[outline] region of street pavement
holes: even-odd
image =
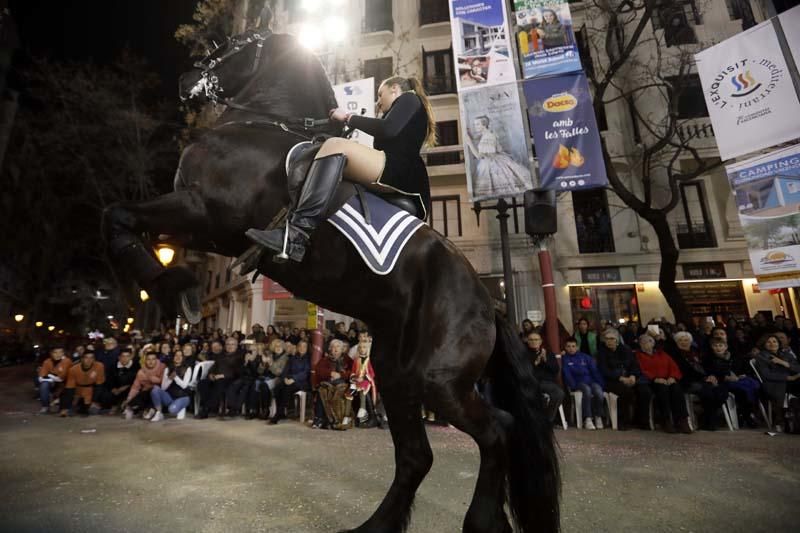
[[[169,420],[159,423],[105,416],[65,418],[36,414],[28,368],[0,369],[0,532],[34,532],[328,532],[361,524],[379,504],[393,476],[393,449],[388,431],[373,429],[342,432],[312,430],[293,421],[269,427],[263,421]],[[572,428],[556,432],[563,457],[563,532],[800,532],[800,436],[769,436],[760,431],[702,432],[689,436],[650,432],[578,431]],[[478,453],[470,438],[451,428],[430,426],[428,431],[435,457],[434,467],[419,490],[410,532],[459,532],[476,480]]]

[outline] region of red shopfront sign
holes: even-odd
[[[293,298],[293,294],[278,283],[264,276],[262,296],[263,300],[272,300]]]

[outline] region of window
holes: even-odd
[[[613,235],[606,193],[605,189],[593,189],[589,190],[572,192],[573,206],[579,249],[579,253],[611,253],[615,251]]]
[[[701,24],[702,20],[694,0],[649,0],[655,3],[651,18],[654,29],[663,29],[665,42],[667,46],[698,43],[692,24]]]
[[[220,286],[220,273],[217,273],[215,277],[215,287],[217,290]]]
[[[445,22],[449,21],[449,4],[448,0],[420,0],[420,26],[440,22]]]
[[[459,144],[458,135],[458,122],[454,120],[452,121],[444,121],[436,123],[438,143],[439,146],[453,146]],[[443,153],[435,153],[426,155],[426,164],[430,166],[440,165],[457,164],[462,163],[461,155],[458,151]]]
[[[456,84],[453,64],[452,47],[444,50],[426,51],[423,47],[423,84],[428,95],[451,94],[456,93]]]
[[[573,286],[569,288],[572,313],[575,322],[582,318],[587,319],[592,326],[598,327],[601,320],[608,320],[616,324],[622,322],[639,321],[639,310],[637,293],[634,285],[620,285],[618,286]]]
[[[679,249],[716,247],[716,242],[712,226],[711,226],[706,205],[704,192],[701,183],[697,182],[680,184],[682,217],[677,224],[676,233]]]
[[[393,31],[392,0],[368,0],[365,4],[365,15],[363,27],[363,33],[371,33],[381,31]]]
[[[231,270],[230,268],[226,268],[226,273],[225,280],[226,284],[230,283],[231,279]]]
[[[431,227],[446,237],[458,237],[462,236],[462,225],[459,194],[450,196],[441,196],[431,198],[431,212],[429,216],[429,222]]]
[[[209,294],[211,291],[211,286],[213,275],[213,271],[209,270],[208,269],[207,274],[206,294]]]
[[[377,98],[378,89],[382,81],[392,76],[393,72],[393,60],[390,56],[383,58],[364,60],[364,78],[373,77],[375,85],[375,94]]]
[[[708,113],[699,76],[695,73],[682,76],[669,77],[665,79],[671,86],[669,90],[669,95],[671,102],[677,98],[677,106],[678,118],[685,119],[707,117]]]
[[[743,29],[747,29],[755,25],[755,20],[752,8],[748,0],[726,0],[726,6],[731,20],[742,20]]]

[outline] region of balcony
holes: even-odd
[[[382,32],[394,32],[394,23],[391,12],[379,17],[364,17],[362,20],[362,34],[368,34]]]
[[[446,0],[422,0],[420,6],[420,26],[422,26],[444,22],[449,22],[450,18],[449,9],[449,2]]]
[[[464,153],[461,145],[452,145],[448,146],[438,146],[425,149],[421,154],[423,160],[427,166],[459,165],[464,163]]]
[[[708,248],[716,247],[716,241],[711,227],[702,220],[693,220],[689,223],[678,223],[675,227],[676,235],[679,249]]]

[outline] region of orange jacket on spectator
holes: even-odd
[[[43,363],[39,371],[39,377],[43,378],[51,374],[58,376],[62,381],[66,381],[68,372],[72,364],[71,360],[67,357],[63,357],[57,364],[52,358],[48,357]]]
[[[88,370],[84,370],[80,361],[70,367],[67,376],[66,389],[76,389],[76,399],[82,399],[86,405],[92,404],[94,386],[105,384],[105,378],[104,365],[96,360]],[[66,406],[61,407],[66,409]]]
[[[682,373],[673,359],[663,351],[658,349],[654,349],[653,356],[639,351],[636,352],[636,357],[643,375],[651,381],[659,378],[664,379],[672,378],[679,381],[682,377]]]
[[[138,371],[136,377],[127,397],[128,401],[132,399],[141,391],[149,391],[155,386],[161,386],[163,375],[166,367],[160,360],[153,369],[150,369],[145,366]]]
[[[331,379],[331,372],[336,371],[336,363],[327,355],[317,363],[312,374],[312,385],[315,389],[323,382],[329,382]],[[347,355],[343,354],[338,362],[341,369],[340,374],[345,381],[349,381],[352,369],[353,362]]]

